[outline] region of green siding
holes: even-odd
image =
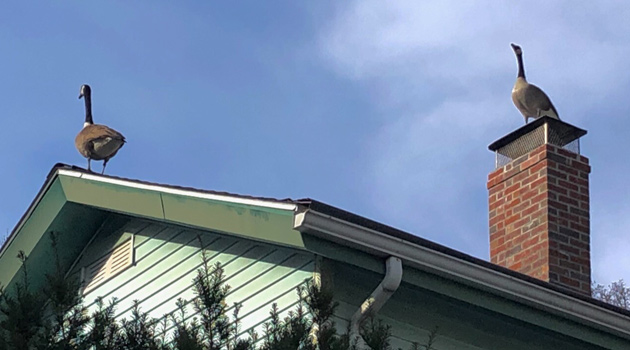
[[[537,331],[528,333],[536,339],[538,333],[545,333],[545,329],[553,330],[551,338],[561,338],[577,344],[590,344],[583,349],[597,349],[602,348],[621,349],[628,348],[627,341],[612,334],[600,331],[577,322],[573,322],[555,315],[503,297],[492,294],[480,289],[471,287],[443,277],[405,265],[403,265],[403,284],[427,293],[442,295],[448,300],[459,302],[460,307],[470,310],[477,310],[469,316],[478,318],[472,323],[494,324],[500,328],[504,319],[511,320],[516,318],[526,326]],[[378,284],[384,273],[384,257],[379,257],[335,244],[313,236],[304,235],[305,247],[310,251],[335,261],[334,266],[344,271],[349,270],[348,279],[336,277],[338,284],[351,284],[353,288],[358,288],[362,283],[355,283],[356,276],[354,271],[362,271],[371,275],[371,284],[363,286],[361,290],[355,290],[348,294],[352,296],[362,295],[359,304],[371,293]],[[409,305],[423,309],[424,303],[416,297],[410,297],[405,302],[404,309],[409,310]],[[401,298],[401,288],[385,306],[384,311],[391,307],[391,302]],[[457,318],[444,323],[456,324],[463,321]],[[395,315],[395,319],[403,319],[399,315]],[[424,332],[433,326],[427,325]],[[580,345],[576,345],[575,349],[581,349]],[[499,320],[498,324],[492,320]]]
[[[519,350],[544,349],[555,350],[560,349],[593,350],[602,348],[559,333],[553,332],[533,324],[437,293],[403,282],[377,316],[392,326],[393,339],[393,348],[408,349],[413,342],[425,343],[429,331],[438,326],[438,340],[434,346],[439,350],[472,349],[508,349]],[[341,330],[345,328],[352,315],[382,280],[383,275],[341,263],[332,263],[333,281],[335,297],[340,304],[336,314]],[[404,274],[409,272],[412,268],[406,267]]]
[[[212,264],[220,262],[224,268],[228,283],[231,287],[227,302],[230,306],[235,302],[243,304],[240,314],[243,323],[242,332],[254,327],[261,332],[262,323],[269,317],[269,311],[272,303],[278,303],[279,308],[285,310],[293,307],[297,301],[296,287],[312,276],[314,265],[314,257],[308,253],[231,236],[141,220],[131,220],[126,226],[114,232],[101,232],[86,250],[74,270],[75,275],[80,272],[81,267],[88,266],[102,256],[102,252],[135,233],[135,249],[136,263],[85,295],[89,308],[95,308],[94,300],[99,296],[107,300],[113,297],[118,298],[117,317],[129,317],[134,300],[138,300],[142,310],[157,318],[176,310],[175,302],[179,297],[190,301],[194,296],[192,282],[198,268],[202,267],[201,248],[197,237],[201,238]]]

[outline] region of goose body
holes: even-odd
[[[540,88],[533,84],[528,83],[525,77],[522,55],[522,49],[517,45],[511,44],[517,58],[518,68],[518,75],[512,91],[512,99],[514,104],[524,117],[527,124],[529,118],[537,119],[544,116],[548,116],[556,119],[560,119],[557,112],[550,99]]]
[[[75,139],[75,145],[80,154],[88,159],[88,170],[91,171],[90,160],[103,160],[103,174],[107,163],[125,143],[125,137],[119,132],[107,126],[93,123],[91,107],[91,89],[89,85],[82,85],[79,98],[84,97],[86,114],[83,129],[77,135]]]

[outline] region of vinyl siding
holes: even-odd
[[[415,341],[421,345],[426,343],[430,331],[437,327],[437,336],[434,348],[440,350],[479,350],[483,349],[544,350],[571,349],[592,350],[601,348],[525,322],[521,320],[497,313],[403,282],[398,289],[379,312],[377,318],[390,325],[392,334],[391,341],[392,348],[408,350]],[[360,305],[378,285],[384,275],[345,264],[333,262],[329,268],[334,276],[332,282],[335,299],[339,304],[334,315],[338,330],[345,331],[349,321]],[[416,274],[420,276],[423,273],[405,265],[403,274]],[[424,281],[428,283],[432,277],[425,273]]]
[[[100,297],[107,301],[114,297],[118,300],[116,318],[129,318],[134,300],[138,301],[142,311],[155,318],[160,318],[176,310],[175,302],[179,298],[190,300],[194,298],[193,279],[202,264],[200,238],[211,264],[220,262],[224,269],[227,284],[231,287],[226,304],[242,303],[239,315],[243,333],[254,327],[260,333],[264,322],[268,319],[271,305],[276,302],[280,310],[286,312],[294,307],[297,301],[296,287],[312,277],[314,266],[314,258],[312,254],[296,250],[210,232],[191,229],[134,219],[117,230],[101,230],[85,250],[74,270],[74,274],[80,274],[81,270],[101,261],[103,254],[125,243],[133,234],[135,260],[133,264],[85,293],[85,301],[91,311],[96,307],[95,298]],[[193,317],[193,309],[189,307],[189,317]],[[91,283],[86,279],[85,284]]]

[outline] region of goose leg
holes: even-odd
[[[105,159],[103,163],[103,168],[101,174],[102,175],[104,174],[105,168],[108,161],[108,159]]]
[[[88,167],[87,169],[90,173],[91,171],[91,167],[90,163],[91,159],[89,157],[88,160]]]

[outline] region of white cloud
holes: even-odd
[[[492,155],[484,149],[486,145],[519,126],[523,120],[510,101],[510,91],[516,75],[516,61],[508,43],[515,42],[523,46],[527,78],[547,91],[564,119],[577,125],[591,117],[587,112],[597,109],[613,91],[628,84],[630,73],[626,62],[630,54],[630,44],[625,36],[630,30],[630,4],[618,1],[579,4],[573,1],[512,3],[500,2],[450,1],[402,2],[354,1],[339,10],[329,26],[322,31],[319,43],[323,59],[339,75],[373,86],[379,92],[373,105],[384,118],[378,134],[366,141],[370,166],[367,176],[375,207],[394,220],[426,237],[481,257],[487,257],[487,219],[479,220],[479,206],[485,206],[485,179],[493,164]],[[630,277],[630,268],[613,270],[611,274]],[[594,254],[596,271],[604,254]],[[612,249],[613,242],[605,239],[603,250]],[[465,199],[463,195],[472,195],[476,200]]]

